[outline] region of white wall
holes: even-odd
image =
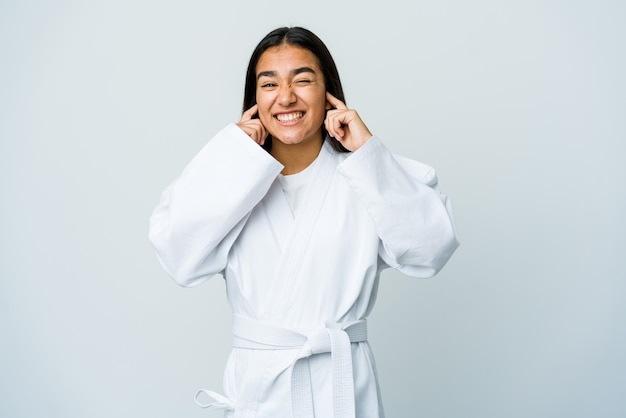
[[[160,193],[202,145],[225,124],[238,118],[246,63],[255,44],[273,27],[296,24],[312,29],[327,43],[339,66],[349,103],[393,150],[437,167],[442,187],[454,202],[462,246],[437,279],[419,282],[391,272],[385,275],[371,323],[370,338],[377,360],[389,417],[626,417],[622,391],[626,384],[626,262],[621,253],[625,247],[626,112],[625,3],[618,1],[387,1],[364,7],[365,2],[318,1],[309,3],[241,1],[221,4],[205,1],[40,1],[0,2],[0,266],[0,416],[15,418],[50,417],[220,417],[196,407],[191,398],[197,387],[219,388],[229,342],[229,314],[221,278],[193,290],[177,288],[161,270],[147,240],[147,221]]]

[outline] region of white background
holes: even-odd
[[[348,102],[392,150],[436,167],[443,191],[453,200],[462,247],[436,279],[419,281],[391,271],[383,276],[378,304],[370,320],[370,341],[376,355],[388,417],[473,417],[626,417],[626,302],[626,220],[626,111],[624,1],[488,0],[435,0],[367,2],[153,1],[0,1],[0,416],[9,418],[218,417],[220,413],[201,410],[191,400],[197,388],[221,389],[221,373],[229,347],[230,318],[221,277],[192,290],[178,288],[160,268],[147,239],[148,218],[163,189],[213,134],[240,115],[245,68],[253,47],[268,32],[279,25],[304,25],[324,39],[338,63]]]

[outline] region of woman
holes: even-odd
[[[448,199],[438,191],[436,173],[426,165],[391,154],[378,138],[372,135],[355,110],[346,107],[335,63],[322,41],[308,30],[296,27],[275,29],[262,40],[253,53],[247,70],[243,116],[237,124],[229,124],[209,142],[165,191],[151,219],[150,237],[165,270],[182,286],[195,286],[220,272],[224,277],[233,315],[233,349],[227,363],[224,380],[225,395],[202,390],[219,401],[204,406],[221,409],[230,417],[384,417],[373,358],[367,339],[365,320],[374,305],[380,272],[389,266],[414,277],[431,277],[441,269],[458,246]]]

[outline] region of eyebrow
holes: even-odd
[[[306,67],[300,67],[295,69],[291,71],[291,75],[294,76],[303,73],[307,72],[308,73],[316,74],[315,70],[309,67],[304,66]],[[256,77],[258,81],[261,77],[277,77],[278,73],[275,71],[263,71],[259,73],[258,73]]]

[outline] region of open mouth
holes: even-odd
[[[274,115],[274,118],[280,122],[292,122],[296,121],[300,119],[304,116],[304,112],[293,112],[291,113],[286,113],[278,114]]]

